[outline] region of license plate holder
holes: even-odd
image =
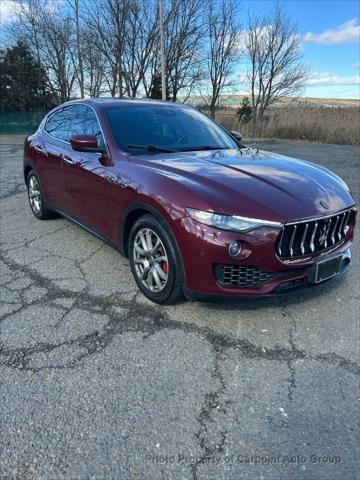
[[[313,275],[308,276],[311,283],[320,283],[335,276],[340,273],[343,257],[340,255],[318,262],[313,265],[314,270],[312,271]]]

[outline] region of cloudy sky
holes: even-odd
[[[303,52],[305,60],[311,68],[311,74],[303,95],[315,97],[348,98],[360,98],[359,76],[360,66],[360,28],[359,24],[360,4],[358,0],[286,0],[281,3],[298,24],[303,40]],[[241,0],[240,5],[240,14],[246,16],[248,10],[260,14],[264,13],[272,8],[273,0]],[[1,18],[1,24],[11,21],[14,7],[14,0],[0,0]]]
[[[359,24],[360,6],[359,1],[347,0],[286,0],[281,3],[286,10],[297,22],[303,38],[303,52],[305,60],[311,67],[311,74],[304,95],[315,97],[348,98],[360,98],[359,76],[360,66],[360,28]],[[272,7],[273,3],[269,0],[244,0],[242,4],[242,10],[244,14],[248,9],[260,14]]]

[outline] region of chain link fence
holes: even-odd
[[[46,113],[45,111],[32,111],[28,112],[22,111],[15,111],[11,112],[0,112],[0,134],[20,134],[25,135],[30,134],[35,132],[39,124],[43,118]]]

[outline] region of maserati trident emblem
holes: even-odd
[[[321,206],[325,209],[328,209],[329,207],[327,203],[325,201],[321,200],[320,201]]]
[[[326,248],[327,240],[326,242],[330,227],[330,222],[328,222],[322,226],[320,233],[319,240],[320,247],[321,246],[325,245]]]

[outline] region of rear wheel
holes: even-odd
[[[174,238],[167,225],[152,215],[145,215],[136,221],[131,230],[129,238],[129,258],[132,272],[135,280],[141,291],[151,300],[160,304],[172,304],[178,302],[183,296],[184,275],[181,258]]]
[[[44,220],[53,218],[57,215],[47,208],[44,203],[42,194],[39,180],[37,176],[34,171],[31,171],[28,176],[27,180],[28,196],[32,212],[37,219]]]

